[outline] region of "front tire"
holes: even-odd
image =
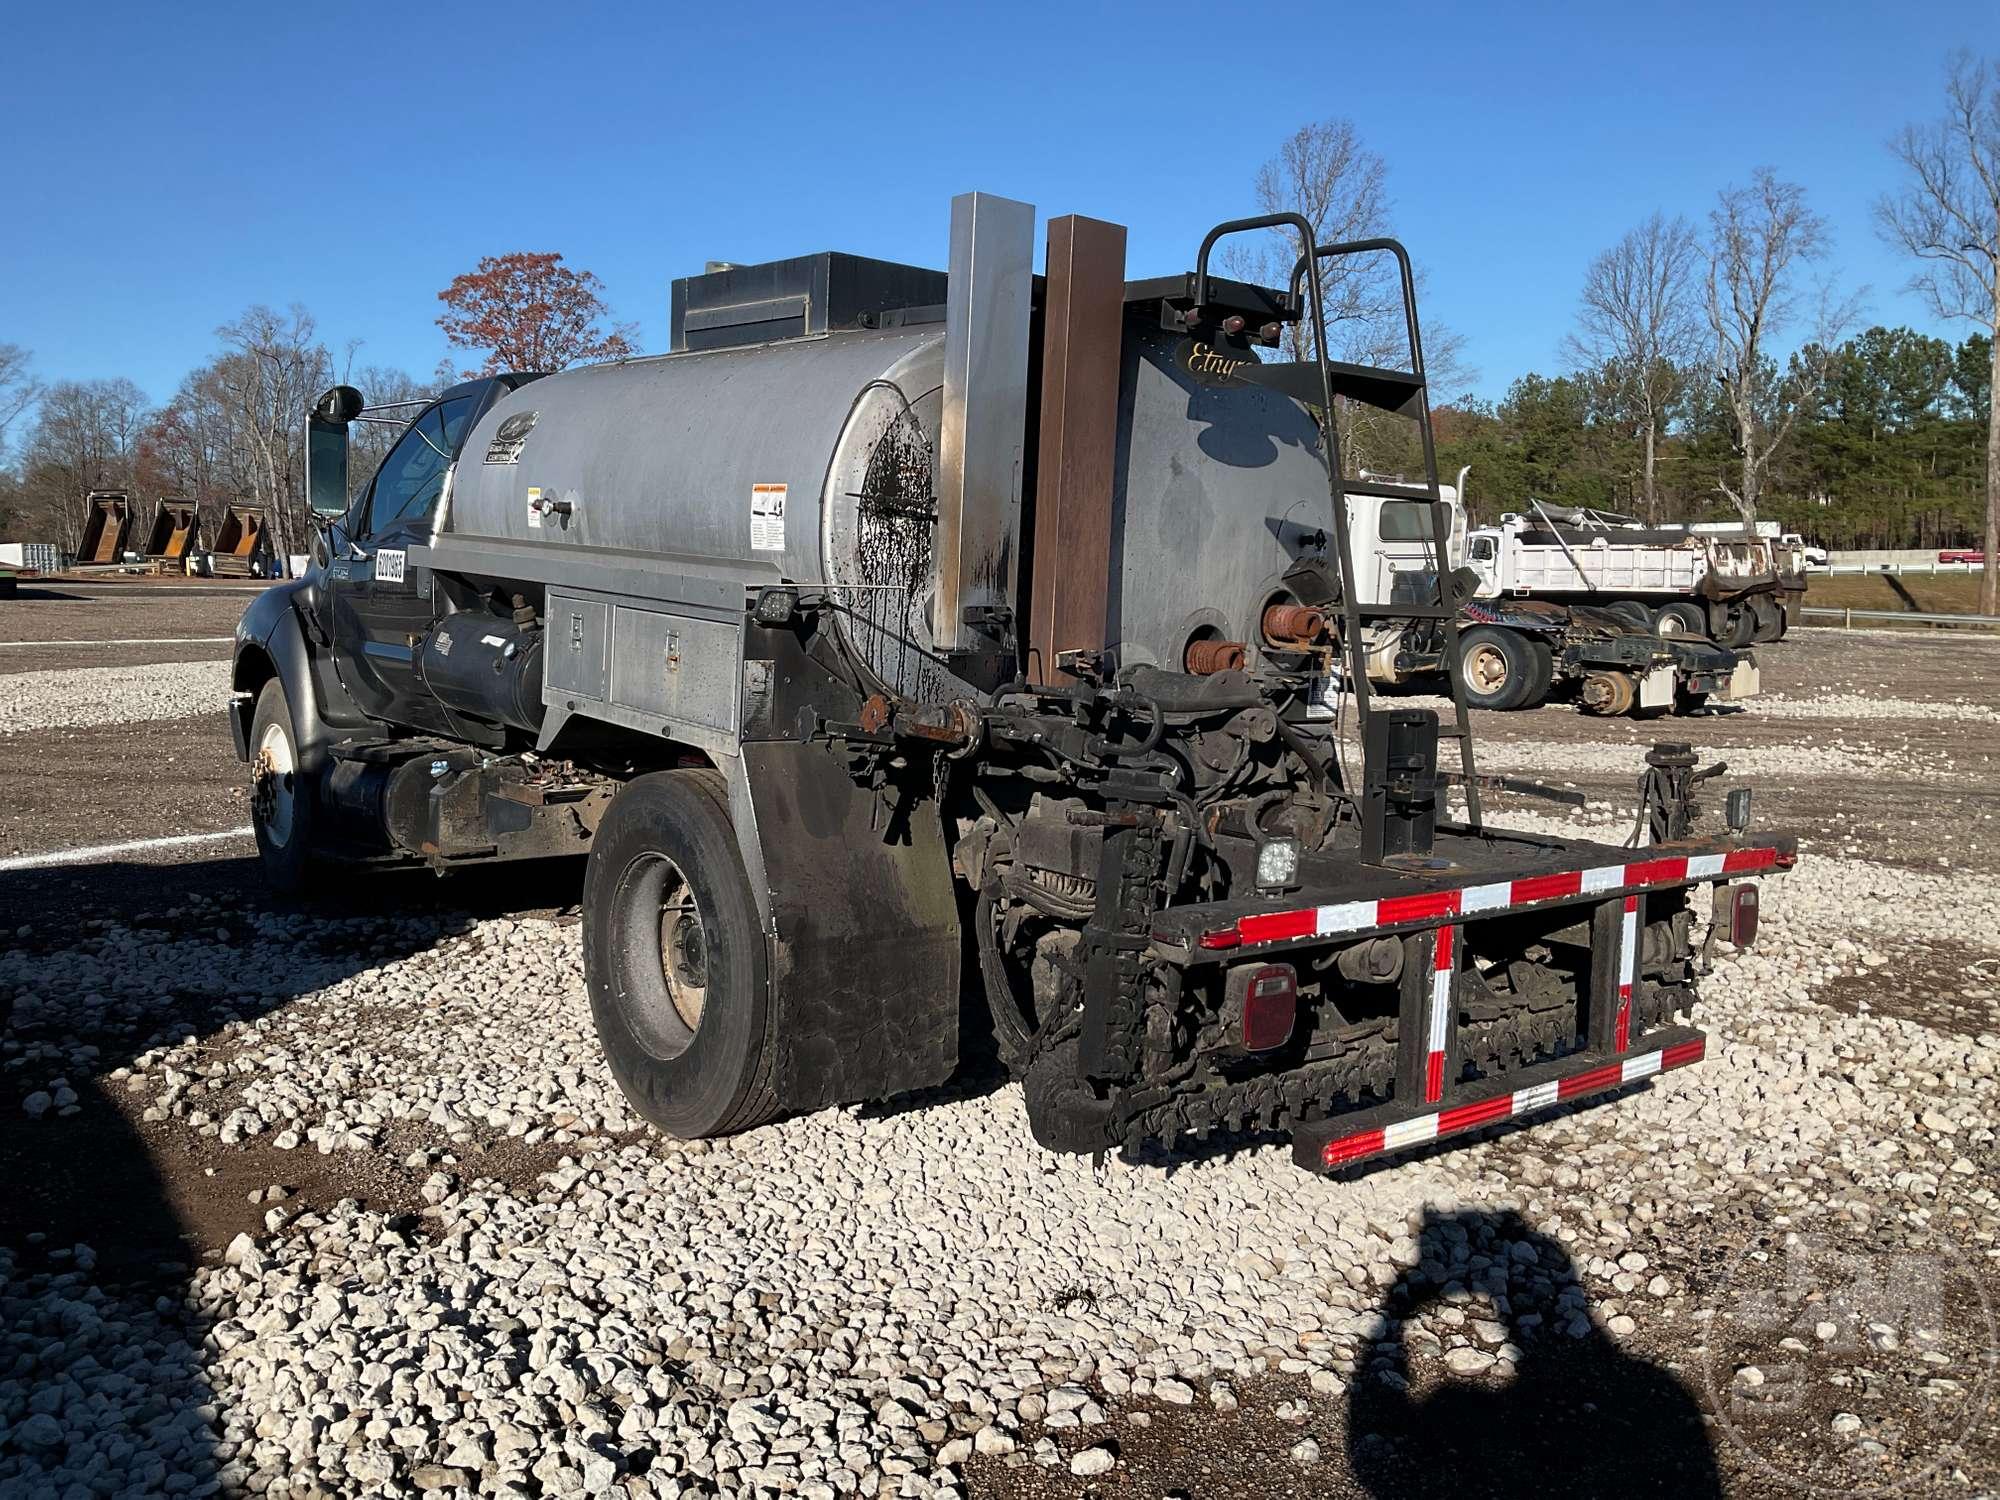
[[[628,783],[609,807],[592,843],[584,890],[584,963],[595,1029],[614,1077],[636,1112],[666,1133],[685,1139],[712,1137],[754,1127],[778,1113],[773,1078],[775,1051],[764,948],[752,893],[729,820],[724,783],[712,770],[683,770],[648,774]]]
[[[1534,688],[1538,665],[1535,654],[1522,635],[1481,625],[1460,636],[1461,677],[1468,706],[1491,710],[1508,710],[1522,705]]]
[[[312,779],[302,770],[291,710],[280,681],[275,678],[264,684],[256,700],[249,737],[252,780],[251,804],[253,827],[267,884],[277,895],[298,896],[311,886],[313,833],[318,813]]]

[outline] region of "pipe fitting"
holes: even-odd
[[[1246,646],[1243,642],[1204,638],[1188,642],[1184,656],[1185,671],[1191,675],[1205,676],[1227,671],[1240,671],[1245,668],[1247,660]]]

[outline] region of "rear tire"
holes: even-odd
[[[262,867],[269,889],[282,896],[299,896],[308,893],[313,879],[312,847],[317,810],[313,780],[302,770],[293,719],[281,682],[275,677],[264,684],[257,698],[249,734],[252,821]]]
[[[1756,624],[1756,617],[1745,601],[1713,603],[1709,606],[1711,638],[1717,643],[1733,649],[1740,649],[1751,644]]]
[[[1539,707],[1548,700],[1554,681],[1554,650],[1548,640],[1539,635],[1525,635],[1524,639],[1533,658],[1533,672],[1527,683],[1527,690],[1516,707],[1525,710]]]
[[[1691,601],[1677,600],[1661,606],[1655,613],[1655,631],[1664,638],[1707,639],[1707,616],[1701,606]]]
[[[763,1123],[779,1112],[772,1075],[776,1057],[765,953],[754,901],[730,822],[723,779],[710,770],[651,773],[629,782],[609,807],[592,843],[584,890],[584,960],[593,1020],[612,1074],[636,1112],[666,1133],[688,1140],[732,1133]]]
[[[1758,595],[1745,601],[1745,605],[1752,618],[1752,643],[1765,643],[1777,640],[1784,634],[1784,617],[1778,602],[1768,596]]]
[[[1520,706],[1527,698],[1537,678],[1537,656],[1527,640],[1516,632],[1482,626],[1463,633],[1460,638],[1460,669],[1468,706],[1491,710],[1509,710]]]

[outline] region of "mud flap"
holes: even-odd
[[[856,783],[824,746],[788,741],[755,741],[741,747],[768,894],[770,981],[776,1011],[777,1090],[782,1107],[792,1111],[881,1098],[944,1082],[957,1065],[960,994],[960,919],[936,802],[922,795],[907,807],[894,807]]]
[[[1642,709],[1662,709],[1672,707],[1677,676],[1676,668],[1670,664],[1649,669],[1639,678],[1638,693],[1638,706]]]
[[[1757,695],[1760,691],[1760,678],[1758,666],[1752,657],[1743,656],[1737,663],[1731,674],[1726,688],[1721,696],[1727,701],[1738,701]]]

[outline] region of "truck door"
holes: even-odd
[[[1373,585],[1378,602],[1394,602],[1396,578],[1403,574],[1431,574],[1439,562],[1433,545],[1429,502],[1413,500],[1386,500],[1381,504],[1377,519],[1378,539],[1376,553],[1378,573]],[[1425,583],[1413,598],[1424,603],[1435,602],[1435,583]],[[1448,563],[1452,539],[1448,536],[1445,543]]]
[[[490,395],[490,387],[451,395],[425,410],[406,430],[383,460],[347,531],[346,555],[329,577],[335,656],[342,681],[359,706],[372,718],[431,731],[450,727],[441,708],[416,678],[416,642],[429,630],[435,615],[428,567],[410,561],[411,548],[426,548],[460,440]]]
[[[1466,564],[1480,577],[1476,597],[1485,598],[1498,597],[1503,591],[1499,534],[1492,530],[1481,529],[1470,533]]]

